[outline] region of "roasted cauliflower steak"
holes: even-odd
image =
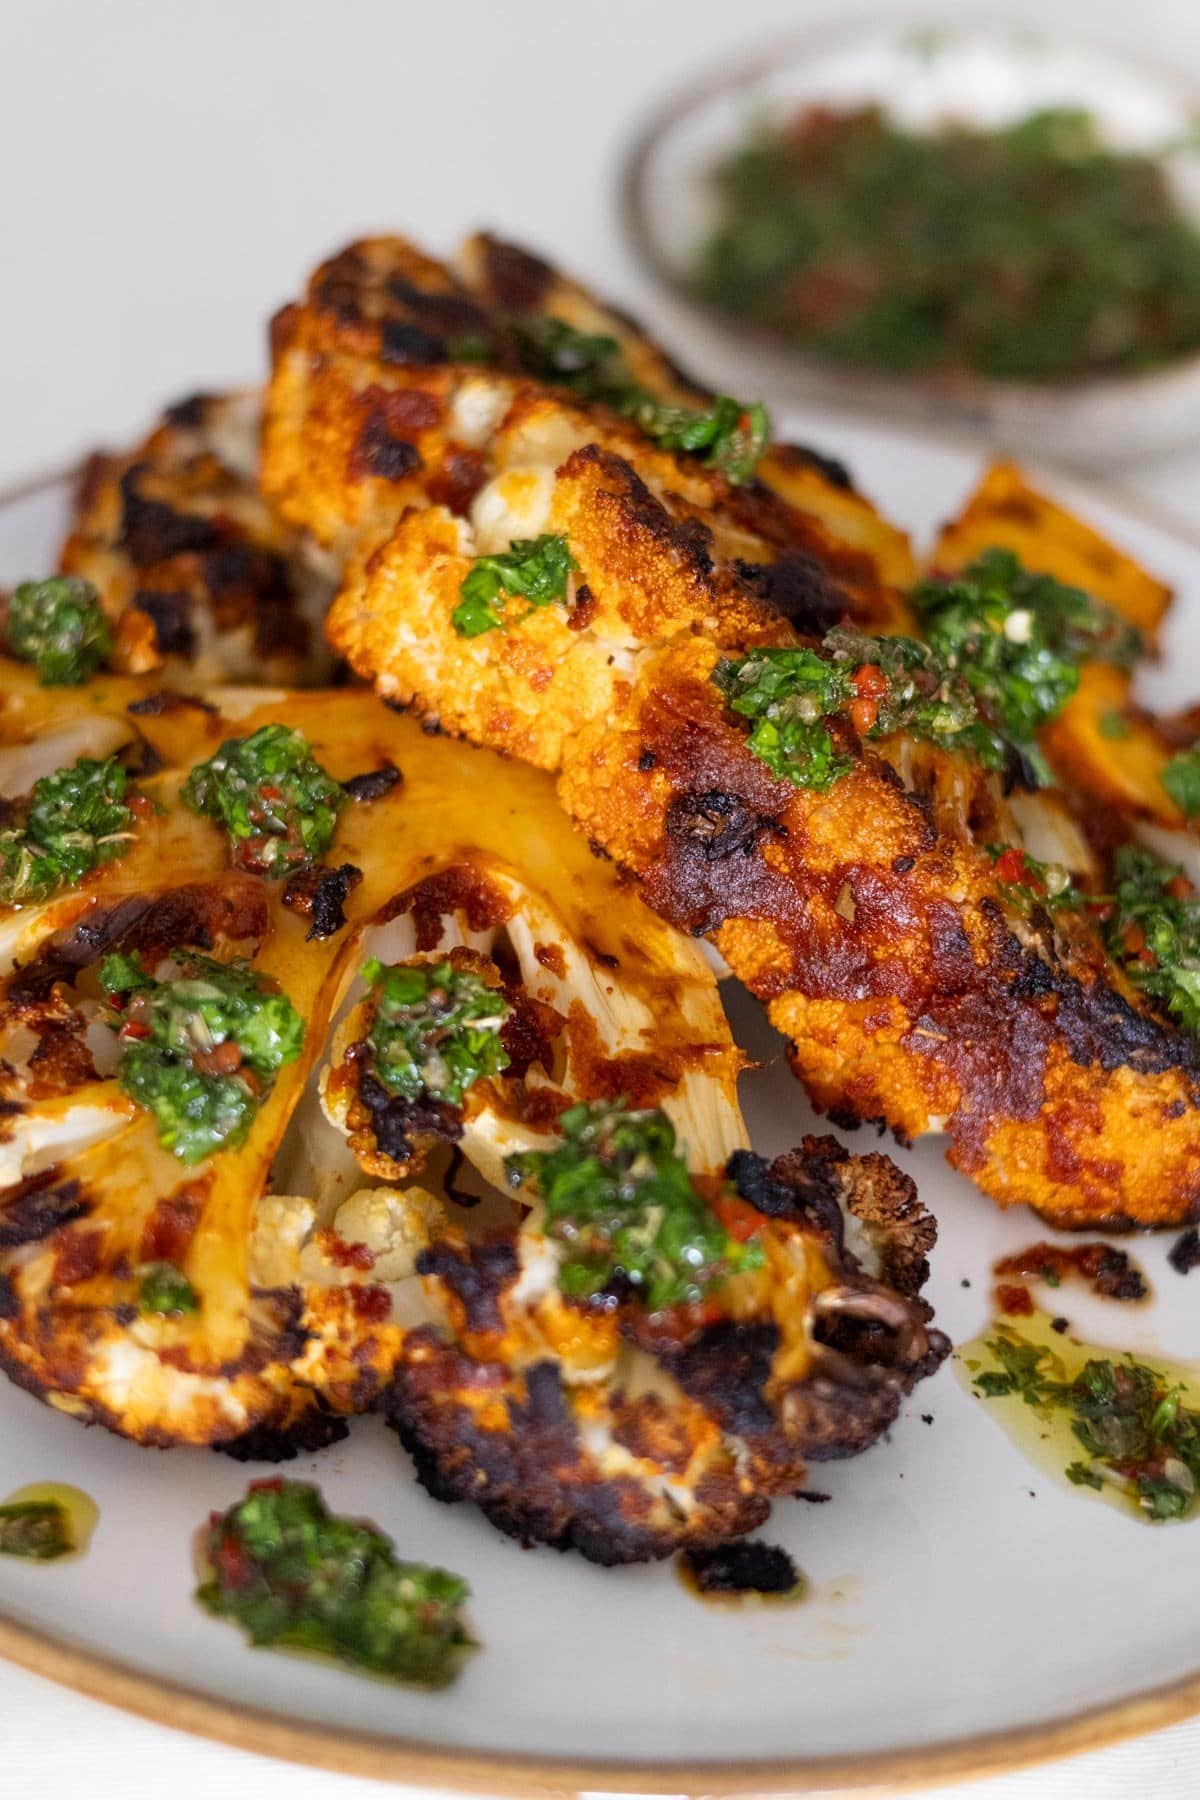
[[[225,395],[195,395],[170,407],[143,443],[127,454],[96,453],[84,466],[60,563],[62,573],[84,578],[95,586],[112,626],[114,668],[131,675],[164,670],[174,679],[315,686],[328,678],[332,664],[321,628],[331,592],[329,569],[278,517],[265,499],[257,480],[260,396],[250,391]]]
[[[263,485],[283,517],[343,561],[345,573],[328,622],[333,647],[388,700],[451,732],[556,773],[560,800],[587,837],[637,878],[651,907],[681,930],[708,937],[788,1039],[795,1073],[835,1122],[882,1121],[904,1139],[943,1130],[952,1162],[1002,1204],[1026,1203],[1062,1226],[1175,1224],[1200,1213],[1200,1048],[1115,962],[1090,916],[1015,905],[988,848],[995,819],[1043,830],[1053,813],[1083,865],[1093,858],[1085,830],[1060,795],[1024,796],[1011,768],[981,769],[959,752],[842,723],[830,741],[840,779],[798,786],[752,750],[746,720],[727,704],[729,672],[785,651],[821,653],[828,634],[907,632],[908,552],[832,469],[768,446],[751,476],[682,446],[677,408],[704,398],[635,328],[526,255],[482,238],[468,244],[458,275],[399,240],[367,239],[320,267],[302,300],[277,317],[264,431]],[[455,618],[471,572],[549,540],[567,545],[571,570],[559,600],[463,630]],[[1130,586],[1152,627],[1163,598],[1148,578]]]
[[[65,1413],[149,1445],[210,1444],[244,1457],[279,1457],[332,1440],[352,1415],[381,1408],[437,1496],[475,1501],[505,1531],[617,1563],[745,1533],[824,1456],[853,1454],[885,1430],[914,1382],[935,1368],[948,1348],[919,1295],[934,1229],[907,1180],[884,1156],[849,1157],[832,1139],[812,1139],[769,1166],[749,1150],[735,1091],[742,1064],[702,950],[644,906],[638,887],[572,829],[545,774],[426,731],[357,691],[181,690],[114,674],[76,690],[40,688],[27,670],[6,664],[0,735],[8,903],[0,912],[0,1361],[13,1380]],[[642,1144],[621,1167],[626,1198],[650,1170],[688,1228],[676,1245],[648,1202],[611,1267],[598,1266],[602,1234],[564,1214],[550,1172],[577,1153],[604,1177],[611,1144]],[[50,780],[98,781],[118,815],[74,826],[65,855],[91,832],[93,864],[56,886],[36,859]],[[332,820],[319,851],[306,856],[278,822],[299,766]],[[272,766],[241,812],[245,745],[279,747],[279,734],[302,737],[306,762]],[[218,817],[208,798],[220,773],[233,810]]]

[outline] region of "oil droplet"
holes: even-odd
[[[99,1519],[99,1508],[88,1494],[73,1485],[57,1482],[36,1482],[21,1487],[4,1497],[0,1504],[6,1506],[33,1502],[60,1506],[65,1514],[71,1549],[46,1561],[56,1564],[78,1560],[86,1552]]]
[[[1073,1428],[1072,1411],[1060,1400],[1048,1399],[1044,1404],[1030,1405],[1019,1392],[990,1396],[980,1393],[974,1382],[980,1374],[999,1371],[1003,1366],[988,1343],[1003,1334],[1021,1346],[1030,1346],[1045,1353],[1038,1370],[1049,1382],[1073,1383],[1090,1360],[1153,1371],[1165,1392],[1177,1391],[1181,1407],[1200,1412],[1200,1369],[1174,1363],[1154,1355],[1132,1357],[1121,1349],[1089,1343],[1068,1332],[1055,1331],[1050,1315],[1035,1308],[1028,1316],[997,1321],[976,1338],[960,1346],[953,1361],[960,1382],[1043,1473],[1074,1494],[1101,1501],[1144,1523],[1158,1523],[1142,1500],[1132,1474],[1108,1468],[1090,1455]],[[1099,1486],[1069,1479],[1067,1469],[1085,1467],[1104,1478]],[[1171,1473],[1186,1486],[1191,1472],[1177,1463]],[[1194,1499],[1175,1518],[1194,1517],[1199,1510]]]

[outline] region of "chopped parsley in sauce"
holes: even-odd
[[[450,618],[459,636],[472,637],[516,623],[527,613],[567,599],[569,576],[577,568],[564,535],[544,534],[536,538],[512,540],[507,551],[476,557],[460,588],[460,600]],[[510,618],[504,605],[505,597],[522,597],[527,603],[525,612]]]
[[[141,1269],[138,1301],[139,1309],[145,1313],[169,1316],[197,1312],[200,1304],[195,1290],[179,1268],[170,1262],[160,1261],[146,1265]]]
[[[1164,769],[1161,778],[1164,789],[1187,818],[1200,817],[1200,745],[1175,754]]]
[[[1107,947],[1136,987],[1159,1002],[1189,1031],[1200,1032],[1200,896],[1184,871],[1137,845],[1120,846],[1114,859],[1113,894],[1101,911]]]
[[[717,395],[706,407],[692,407],[661,401],[635,381],[624,362],[618,341],[610,335],[582,333],[549,315],[532,315],[513,320],[509,329],[524,368],[541,379],[571,388],[586,399],[602,402],[633,422],[643,433],[665,449],[698,455],[736,486],[751,480],[770,439],[770,419],[762,404],[745,405],[727,395]]]
[[[512,1009],[502,994],[472,969],[457,968],[450,962],[385,965],[373,958],[364,965],[363,976],[373,991],[374,1016],[368,1039],[374,1074],[389,1093],[411,1101],[425,1098],[456,1107],[476,1080],[500,1073],[510,1061],[499,1034]]]
[[[181,791],[184,801],[200,814],[218,821],[228,833],[234,867],[280,879],[320,857],[333,839],[339,809],[346,797],[342,788],[313,757],[310,744],[300,732],[280,724],[268,724],[246,738],[226,740],[212,758],[193,767]]]
[[[466,1582],[448,1570],[398,1560],[392,1540],[372,1525],[331,1513],[316,1487],[303,1482],[275,1479],[252,1483],[244,1500],[210,1518],[204,1545],[205,1574],[195,1597],[214,1615],[235,1620],[255,1645],[304,1649],[393,1680],[439,1689],[453,1681],[466,1655],[476,1646],[459,1613],[470,1592]]]
[[[677,1147],[674,1127],[662,1110],[630,1111],[620,1103],[595,1102],[573,1105],[559,1120],[563,1140],[552,1150],[517,1153],[506,1160],[512,1178],[534,1185],[542,1203],[545,1233],[565,1249],[557,1280],[563,1294],[581,1300],[632,1294],[652,1312],[699,1303],[713,1286],[733,1274],[762,1267],[764,1251],[753,1235],[762,1221],[752,1209],[732,1198],[712,1204],[699,1192]]]
[[[100,981],[112,1009],[111,1020],[122,1046],[117,1079],[122,1090],[155,1116],[160,1142],[188,1165],[243,1141],[278,1071],[301,1055],[305,1024],[287,996],[242,963],[223,964],[192,950],[180,950],[172,960],[179,973],[161,980],[146,972],[137,955],[111,954],[101,963]],[[152,1282],[151,1295],[164,1298],[161,1275]],[[150,1310],[187,1310],[178,1306],[152,1306]]]
[[[27,800],[6,809],[9,820],[0,830],[0,904],[15,905],[42,900],[60,891],[78,885],[94,869],[124,856],[132,839],[134,815],[127,801],[127,773],[115,757],[99,760],[82,756],[72,765],[37,780]]]
[[[995,547],[983,553],[957,576],[924,580],[911,595],[931,648],[969,685],[985,718],[1029,760],[1043,786],[1052,778],[1034,739],[1040,727],[1058,715],[1077,689],[1081,664],[1098,658],[1128,668],[1142,649],[1138,632],[1084,592],[1026,569],[1013,552]]]
[[[75,1547],[68,1510],[62,1503],[51,1500],[23,1500],[0,1505],[0,1554],[36,1561],[49,1561],[72,1553]]]
[[[902,731],[974,756],[990,768],[1003,766],[1006,748],[997,734],[981,719],[974,698],[962,678],[925,645],[904,637],[874,639],[841,629],[827,634],[820,651],[802,647],[762,649],[718,663],[711,677],[732,710],[752,721],[748,745],[777,778],[824,792],[852,768],[851,739],[832,732],[829,722],[840,717],[863,739],[878,739]]]
[[[994,873],[1005,899],[1013,906],[1026,912],[1039,905],[1050,910],[1076,908],[1086,903],[1086,897],[1072,884],[1069,871],[1059,864],[1047,863],[1033,857],[1023,850],[1012,846],[988,845],[987,850],[994,860]]]
[[[1062,1418],[1082,1456],[1068,1462],[1062,1471],[1073,1484],[1094,1489],[1117,1488],[1153,1520],[1181,1519],[1194,1512],[1200,1464],[1200,1413],[1184,1403],[1184,1387],[1129,1354],[1118,1359],[1089,1357],[1072,1377],[1054,1351],[1025,1337],[1010,1326],[1000,1325],[982,1344],[995,1366],[973,1373],[974,1392],[987,1399],[1015,1398],[1042,1414]]]
[[[990,378],[1045,382],[1158,366],[1200,348],[1200,238],[1159,158],[1107,146],[1088,113],[1066,108],[1043,110],[995,130],[953,123],[925,134],[906,130],[877,107],[838,110],[814,106],[781,126],[759,129],[712,171],[717,220],[694,261],[693,287],[709,304],[777,333],[828,362],[896,373],[970,371]]]
[[[109,626],[95,588],[86,580],[68,575],[21,583],[9,599],[7,613],[7,640],[11,655],[34,666],[43,686],[81,685],[104,663],[113,646]]]

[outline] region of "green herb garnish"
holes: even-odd
[[[811,649],[801,648],[765,649],[718,663],[711,676],[731,710],[754,721],[747,744],[777,778],[824,792],[852,768],[852,759],[840,751],[825,722],[844,707],[850,696],[849,672]]]
[[[183,800],[196,811],[221,823],[229,835],[234,866],[278,879],[319,858],[331,843],[345,790],[318,764],[304,735],[281,724],[269,724],[246,738],[227,740],[212,758],[193,768],[181,790]]]
[[[211,1613],[237,1621],[255,1646],[284,1646],[316,1652],[394,1680],[440,1689],[453,1680],[466,1654],[476,1646],[458,1612],[470,1592],[463,1579],[443,1569],[398,1560],[392,1540],[372,1525],[331,1514],[317,1488],[306,1483],[276,1479],[252,1483],[245,1498],[225,1512],[211,1515],[205,1545],[206,1575],[195,1596]]]
[[[758,403],[747,406],[726,395],[717,396],[706,408],[698,409],[656,400],[646,393],[634,398],[632,393],[617,403],[617,409],[663,449],[698,454],[704,452],[703,461],[720,471],[732,485],[742,485],[752,479],[770,438],[770,419],[764,406]]]
[[[38,1561],[54,1560],[73,1551],[75,1547],[67,1510],[60,1502],[27,1500],[0,1505],[0,1554]]]
[[[138,1303],[141,1312],[166,1315],[180,1315],[198,1311],[200,1303],[194,1288],[180,1270],[170,1262],[161,1261],[145,1265],[141,1271]]]
[[[1200,745],[1181,752],[1173,757],[1163,771],[1161,779],[1164,789],[1187,818],[1200,817]]]
[[[894,372],[969,370],[998,379],[1057,381],[1103,371],[1131,371],[1159,364],[1200,348],[1200,235],[1158,157],[1110,147],[1087,112],[1064,108],[1042,111],[995,130],[954,124],[924,134],[907,130],[876,107],[832,111],[824,106],[753,134],[715,167],[716,223],[695,257],[693,285],[707,303],[785,336],[799,348],[835,363]]]
[[[145,971],[138,956],[115,953],[104,958],[99,979],[112,1008],[122,1047],[117,1079],[122,1090],[155,1116],[160,1142],[188,1165],[243,1141],[277,1072],[301,1054],[305,1024],[287,997],[242,963],[223,964],[192,950],[175,953],[180,974],[160,981]]]
[[[1012,551],[991,548],[955,577],[927,579],[911,595],[931,647],[970,687],[987,722],[1022,751],[1044,786],[1053,778],[1034,740],[1039,728],[1058,715],[1077,690],[1081,664],[1099,658],[1127,668],[1141,650],[1140,634],[1082,591],[1026,569]]]
[[[505,1165],[516,1180],[533,1184],[541,1199],[546,1234],[566,1248],[558,1280],[563,1294],[580,1300],[630,1289],[650,1311],[699,1302],[713,1285],[735,1273],[763,1266],[760,1243],[735,1240],[697,1189],[677,1147],[675,1129],[662,1110],[630,1111],[621,1103],[577,1103],[560,1117],[561,1142],[553,1151],[512,1154]]]
[[[0,904],[13,905],[38,901],[81,882],[91,871],[124,855],[133,836],[133,814],[126,802],[127,774],[115,757],[102,760],[82,757],[70,766],[38,779],[25,803],[16,803],[13,809],[16,821],[0,828]]]
[[[853,724],[860,738],[875,740],[901,731],[930,740],[949,750],[967,753],[991,767],[1002,766],[1005,752],[1001,739],[981,719],[969,688],[926,646],[906,637],[870,638],[839,629],[826,635],[820,652],[806,648],[762,649],[718,663],[711,676],[731,710],[754,721],[747,744],[777,778],[824,792],[852,768],[852,758],[830,729],[829,721],[840,715]]]
[[[67,575],[20,583],[9,600],[7,618],[7,644],[13,656],[35,666],[41,684],[48,686],[77,685],[86,681],[104,662],[113,647],[109,626],[95,588],[86,580]]]
[[[1200,1466],[1200,1413],[1182,1404],[1182,1390],[1153,1369],[1129,1356],[1119,1360],[1089,1359],[1074,1380],[1060,1380],[1055,1371],[1062,1367],[1051,1351],[1021,1338],[1011,1327],[1001,1325],[985,1345],[999,1367],[973,1376],[974,1389],[985,1398],[1014,1397],[1039,1410],[1063,1409],[1088,1460],[1072,1462],[1064,1471],[1073,1483],[1098,1489],[1111,1484],[1133,1492],[1142,1508],[1155,1520],[1180,1518],[1194,1510]]]
[[[520,621],[508,618],[502,608],[504,596],[520,596],[528,602],[526,612],[537,610],[567,598],[568,578],[577,567],[564,535],[544,534],[534,539],[514,539],[506,552],[476,557],[460,588],[460,601],[451,615],[453,627],[462,636],[473,637]]]
[[[1168,863],[1141,846],[1127,845],[1118,848],[1114,862],[1114,891],[1104,929],[1107,947],[1135,986],[1164,1005],[1186,1030],[1200,1033],[1200,897],[1181,868]]]
[[[551,315],[528,315],[511,321],[510,332],[523,366],[538,378],[569,387],[585,398],[601,402],[627,418],[662,448],[703,456],[705,463],[719,470],[735,486],[751,480],[770,439],[770,419],[761,404],[744,405],[728,395],[717,395],[707,407],[695,408],[661,401],[635,381],[626,366],[617,340],[609,335],[581,333]]]
[[[984,846],[994,862],[996,878],[1002,894],[1009,904],[1027,912],[1037,905],[1052,911],[1078,908],[1086,902],[1086,896],[1072,884],[1069,871],[1061,865],[1044,862],[1015,847],[991,844]]]
[[[511,1060],[498,1034],[512,1010],[503,995],[470,969],[456,969],[450,962],[385,965],[374,959],[364,964],[363,977],[373,990],[374,1018],[368,1038],[374,1074],[389,1092],[413,1101],[423,1097],[456,1107],[476,1080],[500,1073]]]

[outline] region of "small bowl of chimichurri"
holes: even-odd
[[[1195,96],[1122,54],[1051,38],[1024,28],[969,25],[900,30],[892,25],[817,35],[671,101],[640,137],[625,168],[625,216],[640,256],[706,335],[692,339],[718,379],[735,369],[744,390],[753,359],[764,393],[845,403],[972,428],[1006,445],[1087,464],[1115,463],[1200,436],[1200,116]]]

